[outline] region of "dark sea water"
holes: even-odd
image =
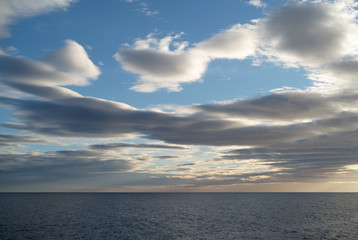
[[[218,193],[108,193],[68,193],[8,194],[2,193],[0,197],[0,239],[154,239],[313,239],[358,239],[358,194],[348,193]]]

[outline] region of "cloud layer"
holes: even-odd
[[[335,178],[346,181],[357,165],[358,102],[357,87],[357,40],[356,3],[352,1],[291,1],[268,13],[265,17],[244,25],[236,24],[203,41],[193,44],[180,40],[181,34],[167,36],[161,39],[152,34],[143,39],[136,39],[133,44],[119,50],[114,56],[124,69],[138,75],[138,81],[131,89],[141,92],[152,92],[164,87],[171,91],[180,91],[183,84],[202,80],[210,62],[215,59],[251,59],[256,63],[267,61],[286,67],[299,67],[304,69],[313,83],[311,87],[299,90],[285,89],[251,99],[234,100],[221,103],[186,106],[173,106],[171,113],[161,109],[138,109],[125,103],[84,96],[66,87],[70,85],[83,86],[98,78],[101,72],[91,60],[83,47],[73,40],[66,40],[64,46],[51,52],[41,60],[36,60],[0,53],[0,75],[2,84],[7,87],[0,96],[0,105],[11,110],[16,121],[3,123],[2,126],[23,132],[16,135],[4,134],[0,135],[0,144],[7,149],[1,152],[1,182],[9,181],[18,184],[28,181],[53,181],[66,179],[87,178],[95,174],[132,172],[142,176],[151,176],[171,184],[187,184],[187,186],[226,185],[241,183],[255,183],[326,181]],[[31,136],[27,133],[63,138],[100,139],[121,138],[129,134],[160,143],[136,143],[114,142],[103,144],[93,144],[82,150],[49,151],[40,153],[30,152],[18,152],[9,149],[27,144],[48,143],[39,137]],[[15,1],[0,4],[4,13],[0,19],[0,38],[8,35],[7,28],[14,20],[68,6],[71,1],[39,1],[37,7],[30,7]],[[127,153],[127,149],[152,152],[145,154],[135,152]],[[10,89],[20,94],[10,96]],[[252,5],[260,1],[250,1]]]

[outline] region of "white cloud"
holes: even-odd
[[[168,36],[159,40],[150,35],[145,39],[138,39],[132,48],[122,49],[114,55],[114,58],[121,63],[123,68],[126,70],[141,75],[137,83],[132,89],[141,92],[152,92],[160,88],[166,88],[170,91],[181,91],[180,84],[184,83],[188,83],[200,80],[207,67],[208,57],[196,53],[189,50],[183,51],[187,44],[186,42],[172,42],[180,35],[172,36]],[[175,49],[171,49],[172,45],[176,45]]]
[[[88,79],[95,79],[99,76],[100,72],[99,68],[95,65],[93,63],[89,58],[85,50],[81,45],[76,42],[72,40],[65,40],[65,46],[49,53],[46,57],[46,61],[52,65],[59,70],[68,73],[73,74],[77,76],[77,81],[71,84],[78,85],[84,85],[88,84]]]
[[[336,94],[342,92],[349,92],[353,93],[358,91],[358,59],[351,59],[349,60],[344,60],[335,62],[328,64],[323,67],[313,69],[307,74],[309,79],[313,80],[313,87],[310,88],[311,90],[323,92],[331,94]]]
[[[6,0],[0,2],[0,38],[7,37],[10,35],[7,29],[8,25],[20,18],[29,17],[48,12],[52,11],[58,8],[65,8],[67,7],[76,0]]]
[[[150,16],[156,15],[159,14],[159,11],[157,10],[152,11],[145,8],[141,9],[145,12],[145,15]]]
[[[85,49],[89,50],[93,50],[93,47],[92,46],[87,44],[85,47]]]
[[[8,52],[10,54],[14,54],[15,55],[19,53],[19,50],[13,46],[10,46],[6,48],[6,52]]]
[[[136,11],[140,12],[147,16],[151,16],[159,14],[159,11],[157,10],[153,10],[149,9],[148,3],[144,1],[140,0],[122,0],[123,2],[131,4],[134,4],[135,8],[136,6]]]
[[[251,25],[245,25],[237,24],[229,29],[215,35],[211,38],[197,44],[194,50],[214,59],[216,58],[237,59],[243,59],[247,57],[255,54],[255,50],[257,46],[257,37],[255,32],[255,28]]]
[[[260,8],[258,7],[264,7],[267,5],[259,0],[249,0],[247,3],[250,5]]]

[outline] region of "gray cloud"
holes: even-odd
[[[264,174],[271,177],[263,180],[276,182],[289,181],[320,181],[323,179],[338,177],[343,173],[348,173],[345,167],[358,164],[357,152],[358,147],[357,143],[358,137],[358,128],[356,125],[356,130],[347,132],[343,131],[337,131],[330,133],[289,143],[272,144],[274,145],[267,144],[260,147],[254,147],[250,148],[233,150],[222,153],[220,160],[230,160],[234,161],[255,160],[260,162],[276,170],[272,172],[267,172]]]
[[[124,104],[117,103],[93,98],[75,98],[54,102],[14,99],[3,97],[0,102],[16,108],[17,113],[13,115],[23,123],[13,125],[9,122],[2,125],[19,129],[28,130],[48,135],[88,137],[111,137],[126,133],[136,133],[143,134],[150,138],[178,144],[213,145],[259,145],[268,142],[274,143],[285,141],[294,141],[300,139],[312,137],[323,132],[328,132],[341,129],[350,130],[356,126],[357,120],[357,114],[348,112],[320,119],[316,118],[308,122],[269,126],[261,125],[248,125],[235,121],[226,120],[219,116],[207,118],[206,114],[199,113],[185,116],[178,116],[174,114],[155,112],[144,110],[136,110]],[[275,114],[272,118],[272,109],[281,107],[282,101],[278,101],[278,106],[275,101],[271,104],[267,104],[267,110],[263,107],[256,115],[260,114],[262,118],[266,118],[262,115],[267,111],[267,118],[279,119]],[[231,113],[231,108],[221,104],[217,106],[202,106],[203,109],[209,108],[210,112],[213,107],[217,112],[223,106],[222,112]],[[307,116],[314,116],[312,108],[306,107]],[[293,119],[293,111],[289,111],[286,118]],[[297,118],[306,113],[302,110],[298,114]],[[237,116],[238,112],[234,112],[232,116]],[[241,117],[246,117],[244,112]],[[280,114],[284,116],[284,111]]]
[[[165,159],[175,159],[180,158],[180,156],[168,155],[163,155],[159,156],[155,156],[155,158],[167,160]]]
[[[329,62],[336,61],[347,55],[349,55],[357,49],[357,45],[351,38],[357,34],[356,15],[352,8],[354,4],[336,2],[320,1],[290,1],[285,5],[277,8],[265,19],[263,19],[259,22],[260,30],[272,46],[271,53],[276,56],[283,62],[299,62],[304,65],[328,63]]]
[[[55,86],[42,86],[38,85],[28,84],[13,82],[6,82],[5,84],[8,86],[13,88],[19,91],[33,95],[40,97],[56,100],[54,99],[61,99],[68,98],[79,97],[83,96],[78,93],[67,88]]]
[[[60,102],[31,101],[16,99],[2,98],[0,100],[5,104],[9,104],[18,109],[18,111],[14,116],[25,123],[21,128],[44,134],[63,136],[110,137],[125,133],[141,133],[146,135],[151,138],[163,140],[174,143],[213,144],[228,144],[238,137],[240,133],[246,135],[245,132],[250,133],[250,128],[245,128],[241,129],[229,128],[230,122],[222,120],[209,120],[197,119],[194,117],[180,117],[169,114],[147,111],[141,111],[124,108],[111,102],[90,98],[75,98]],[[258,133],[263,137],[265,133]],[[268,132],[263,127],[262,131]],[[255,139],[251,135],[250,139]]]
[[[358,61],[354,60],[345,60],[347,61],[336,62],[329,65],[329,69],[336,74],[340,76],[338,77],[348,78],[353,81],[357,79],[358,75]]]
[[[187,163],[183,164],[179,164],[178,166],[193,166],[197,164],[194,163]]]
[[[175,150],[182,149],[186,149],[185,147],[179,146],[170,145],[160,144],[144,144],[124,143],[113,143],[111,144],[100,144],[92,145],[91,148],[97,150],[107,150],[111,149],[128,148],[151,149],[171,149]]]
[[[65,136],[90,136],[103,137],[130,132],[144,134],[148,137],[179,144],[214,145],[212,146],[240,145],[257,146],[246,149],[241,149],[223,153],[221,160],[238,161],[256,159],[271,168],[278,169],[274,171],[255,172],[232,175],[224,175],[213,173],[209,178],[218,178],[208,181],[204,173],[193,179],[184,182],[193,186],[200,186],[201,184],[222,185],[246,182],[317,181],[330,178],[346,166],[357,164],[356,152],[358,139],[358,115],[354,113],[344,112],[325,119],[317,119],[311,122],[276,126],[240,126],[234,125],[228,121],[218,119],[209,121],[202,115],[176,116],[172,114],[137,110],[112,102],[89,98],[75,98],[60,102],[51,102],[11,99],[2,97],[2,101],[18,109],[17,117],[25,122],[24,129],[52,135]],[[29,167],[23,167],[19,166],[6,170],[4,177],[14,176],[16,171],[24,171],[34,176],[37,169],[47,172],[46,166],[41,166],[42,162],[53,162],[54,166],[66,159],[74,159],[73,164],[84,164],[83,171],[73,170],[73,178],[76,173],[80,177],[88,176],[89,172],[97,168],[104,172],[109,169],[120,172],[122,167],[131,165],[126,159],[118,158],[119,162],[107,162],[102,166],[101,160],[112,160],[104,152],[123,148],[181,150],[183,147],[161,144],[110,143],[93,145],[84,150],[47,152],[45,156],[32,155],[18,155],[23,159],[29,159]],[[62,170],[67,168],[67,164],[59,166],[57,172],[48,171],[48,176],[39,175],[39,179],[45,179],[51,176],[61,178]],[[6,166],[17,157],[3,155],[2,159]],[[179,174],[183,169],[178,168],[175,172]],[[40,166],[31,166],[40,162]],[[111,165],[119,163],[121,167]],[[69,162],[68,167],[73,167]]]
[[[65,100],[56,102],[36,101],[6,98],[0,99],[4,104],[11,105],[21,110],[13,116],[27,123],[22,128],[46,134],[62,136],[76,136],[101,137],[118,136],[118,134],[127,133],[140,132],[149,129],[159,128],[166,121],[173,122],[178,121],[178,117],[172,117],[167,114],[156,113],[156,112],[134,110],[127,105],[93,98],[69,98]]]
[[[56,69],[50,65],[44,63],[39,61],[31,60],[24,58],[20,57],[16,57],[0,54],[0,68],[1,74],[7,79],[11,79],[8,81],[13,81],[25,83],[30,83],[29,79],[32,79],[31,84],[56,85],[65,85],[70,83],[75,80],[71,75],[61,72],[56,71]]]
[[[22,144],[29,144],[49,143],[44,139],[38,138],[38,137],[23,135],[5,134],[1,134],[0,132],[0,147],[16,147],[21,145]]]
[[[0,165],[0,181],[2,186],[18,184],[48,182],[64,181],[67,179],[78,179],[91,177],[95,177],[94,174],[120,172],[125,172],[129,170],[134,166],[129,160],[118,157],[107,158],[103,156],[101,152],[88,151],[84,150],[79,150],[77,151],[70,151],[48,152],[40,155],[33,153],[18,154],[14,153],[0,153],[1,164]]]
[[[346,59],[328,64],[323,67],[319,69],[316,69],[307,76],[314,81],[314,86],[318,90],[330,93],[345,92],[357,92],[358,87],[357,83],[358,73],[358,60],[349,58],[351,59]]]
[[[136,165],[149,160],[145,159],[139,158],[140,154],[128,154],[120,151],[129,148],[138,150],[147,149],[156,150],[160,149],[173,150],[184,150],[184,147],[161,144],[110,143],[104,144],[96,144],[88,146],[88,148],[79,150],[71,150],[49,151],[41,153],[34,152],[20,153],[8,151],[4,151],[0,152],[0,188],[9,185],[19,185],[32,183],[53,182],[63,182],[69,180],[80,180],[91,178],[96,179],[101,175],[122,174],[128,172],[133,172]],[[0,137],[0,144],[6,140],[13,143],[38,143],[38,139],[30,137],[18,135],[10,135],[2,134]]]
[[[212,113],[216,114],[221,113],[230,116],[239,116],[247,118],[258,118],[282,120],[312,119],[326,117],[330,116],[336,112],[337,110],[333,103],[332,96],[328,97],[317,93],[301,92],[286,92],[288,93],[272,94],[250,100],[238,100],[230,103],[222,104],[217,104],[199,105],[196,107],[207,113]]]

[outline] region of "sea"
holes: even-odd
[[[178,239],[314,239],[343,239],[358,240],[358,193],[0,193],[0,240],[13,239],[111,239],[161,239],[165,240]]]

